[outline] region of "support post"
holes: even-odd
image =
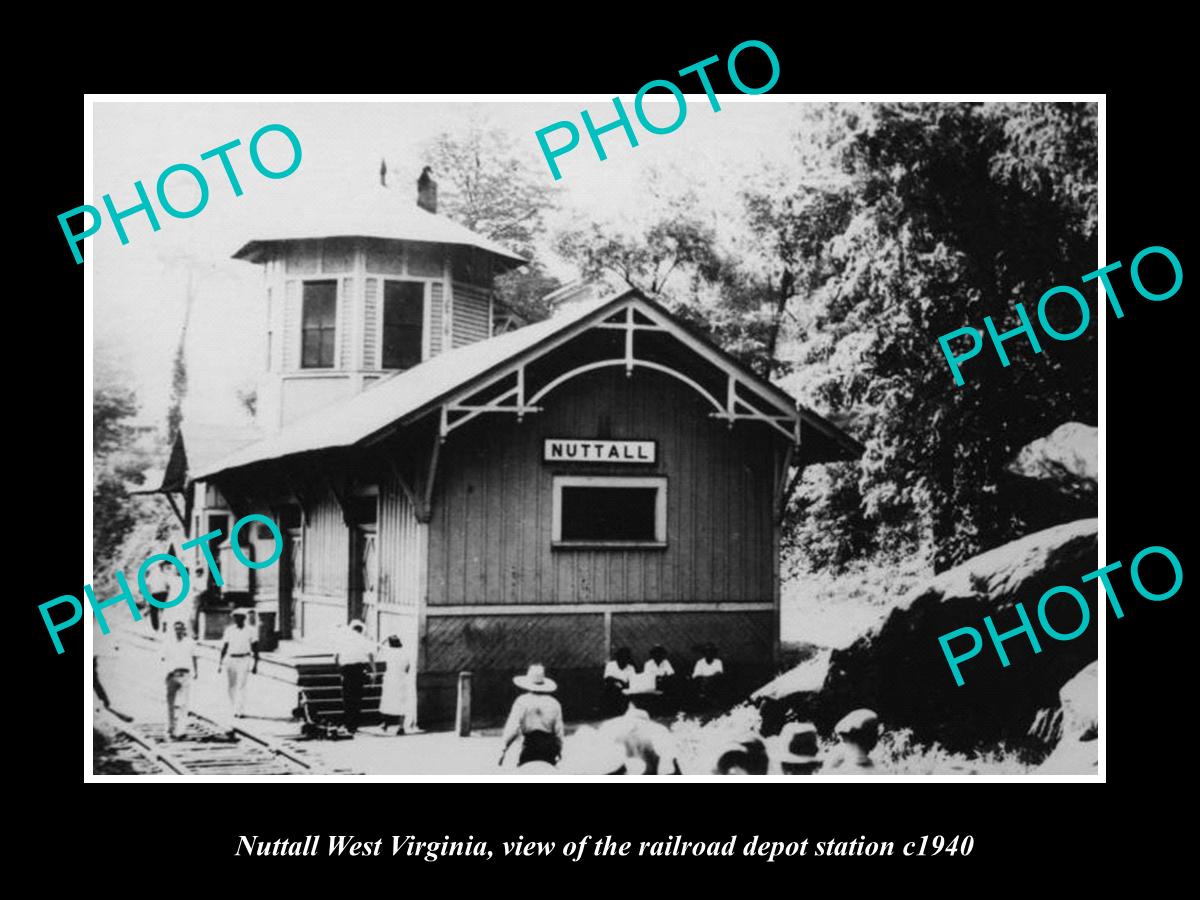
[[[471,701],[472,673],[468,671],[461,671],[458,675],[456,721],[455,731],[457,735],[464,737],[469,736],[471,732]]]

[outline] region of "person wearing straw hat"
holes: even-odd
[[[823,764],[818,751],[817,730],[814,724],[806,722],[788,722],[778,736],[769,740],[769,753],[773,763],[777,766],[780,773],[786,775],[808,775],[815,774]]]
[[[502,733],[502,749],[498,765],[502,765],[509,748],[517,738],[523,739],[518,765],[539,761],[555,765],[561,757],[564,733],[562,709],[557,699],[552,696],[558,685],[547,676],[543,664],[530,664],[525,675],[514,676],[513,682],[522,692],[514,702]]]

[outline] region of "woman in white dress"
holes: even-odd
[[[411,660],[398,635],[392,634],[387,639],[378,656],[378,661],[386,665],[382,680],[382,690],[380,702],[380,712],[384,719],[384,732],[394,720],[398,722],[396,735],[404,735],[406,730],[406,719],[411,724],[409,677],[411,669]]]

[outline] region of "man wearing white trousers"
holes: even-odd
[[[226,667],[230,704],[234,717],[244,717],[246,688],[249,674],[256,673],[258,661],[258,645],[253,633],[246,625],[247,613],[243,610],[234,610],[232,614],[234,623],[227,627],[223,636],[218,672]]]
[[[172,633],[164,638],[161,654],[166,676],[166,694],[168,718],[168,735],[171,740],[181,739],[181,731],[186,734],[191,682],[198,673],[196,644],[187,633],[186,622],[175,621]]]

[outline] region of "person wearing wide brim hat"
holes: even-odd
[[[819,770],[823,763],[818,750],[817,731],[815,724],[805,722],[790,722],[785,724],[780,734],[770,741],[769,753],[776,764],[783,775],[806,775],[813,774]]]
[[[877,744],[879,736],[879,722],[877,714],[872,710],[861,708],[850,712],[836,724],[834,729],[839,738],[840,743],[837,754],[827,764],[826,769],[849,768],[847,769],[874,769],[874,763],[870,757],[870,753]]]
[[[514,702],[502,734],[502,750],[498,763],[502,765],[509,748],[519,737],[523,740],[518,766],[538,760],[555,766],[561,757],[564,734],[562,707],[552,694],[557,688],[556,683],[547,676],[543,664],[530,664],[526,674],[513,677],[513,684],[523,691]]]

